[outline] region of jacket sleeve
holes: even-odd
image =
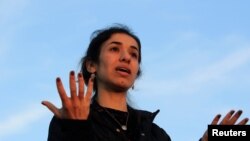
[[[49,128],[48,139],[48,141],[95,141],[94,137],[92,133],[91,121],[89,120],[79,120],[61,119],[57,118],[54,116],[51,121]]]

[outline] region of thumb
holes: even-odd
[[[61,118],[60,110],[53,104],[51,102],[47,101],[42,101],[41,104],[47,107],[56,117]]]

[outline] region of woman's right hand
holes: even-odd
[[[42,101],[42,104],[46,106],[56,117],[63,119],[69,119],[86,120],[88,117],[90,110],[91,98],[93,90],[94,75],[91,76],[89,80],[87,89],[85,94],[84,87],[84,81],[82,73],[77,74],[78,81],[77,79],[78,82],[76,82],[75,77],[75,72],[71,71],[69,76],[70,92],[70,97],[68,97],[63,86],[61,79],[58,77],[56,80],[56,84],[57,88],[62,104],[62,108],[58,109],[55,105],[48,101]],[[78,89],[76,84],[76,83],[78,83]]]

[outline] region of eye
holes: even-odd
[[[110,51],[116,52],[119,51],[119,48],[117,47],[112,47],[111,46]]]
[[[138,53],[136,52],[132,52],[131,55],[133,58],[138,59]]]

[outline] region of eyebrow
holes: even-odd
[[[122,43],[117,41],[113,41],[108,44],[111,44],[122,45]],[[130,47],[133,49],[137,50],[138,52],[138,47],[131,45]]]

